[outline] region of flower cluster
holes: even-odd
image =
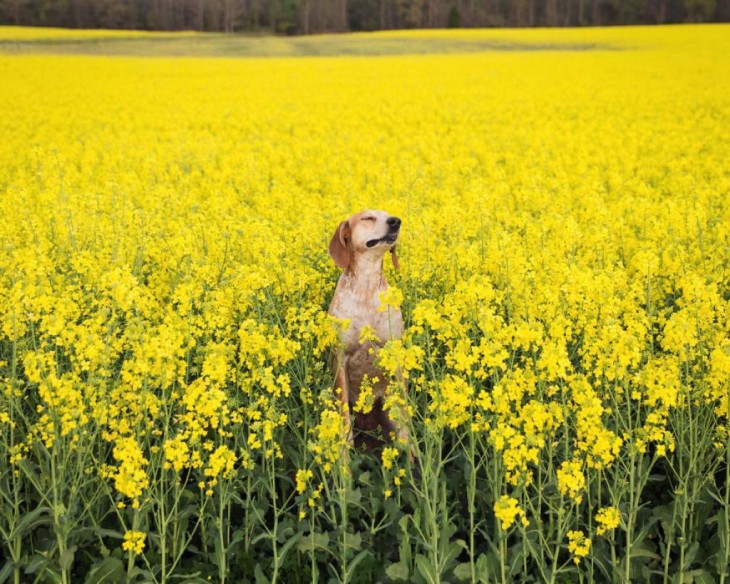
[[[125,533],[122,547],[125,551],[129,551],[137,555],[142,554],[145,547],[146,533],[138,531],[130,530]]]
[[[575,564],[579,564],[581,559],[587,556],[590,551],[592,542],[590,538],[586,536],[584,532],[577,530],[572,530],[567,533],[569,542],[568,547],[569,552],[573,554],[573,560]]]
[[[617,508],[614,507],[600,508],[595,517],[595,522],[599,525],[596,529],[596,535],[600,536],[614,530],[619,526],[621,517],[620,512]]]
[[[518,517],[521,517],[522,526],[526,526],[530,523],[526,518],[525,512],[519,505],[517,499],[504,495],[494,504],[494,512],[496,517],[500,522],[501,528],[505,530],[509,529],[515,522]]]

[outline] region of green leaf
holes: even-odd
[[[359,477],[359,481],[362,485],[367,486],[371,486],[371,482],[370,473],[369,471],[364,471]]]
[[[362,498],[362,493],[360,488],[356,488],[348,491],[346,495],[346,501],[348,505],[356,506],[360,506]]]
[[[37,572],[40,568],[44,566],[48,563],[48,559],[44,556],[39,554],[34,554],[36,555],[31,556],[25,565],[24,570],[25,574],[33,574]]]
[[[119,531],[97,527],[93,529],[93,532],[101,537],[109,537],[121,540],[125,535]]]
[[[15,566],[15,562],[11,560],[8,560],[0,571],[0,584],[3,584],[10,576],[14,571]]]
[[[634,558],[639,557],[650,558],[656,560],[662,560],[661,556],[656,553],[656,552],[641,545],[636,546],[631,546],[631,557]]]
[[[459,543],[464,543],[463,540],[458,540],[454,542],[450,542],[446,548],[443,552],[441,559],[441,566],[446,567],[454,559],[460,554],[463,548]]]
[[[717,530],[717,548],[714,553],[712,563],[716,568],[719,573],[723,573],[727,567],[725,556],[725,549],[727,545],[730,534],[726,533],[725,522],[725,509],[720,509],[717,515],[717,521],[718,525]]]
[[[130,579],[129,581],[134,581],[138,579],[138,577],[144,582],[150,582],[154,580],[152,573],[148,570],[135,566],[129,575]]]
[[[279,529],[279,533],[276,540],[280,543],[287,541],[294,535],[294,530],[291,526],[287,526]]]
[[[665,539],[668,543],[674,543],[674,535],[675,531],[674,526],[674,518],[672,505],[663,505],[655,507],[652,511],[654,517],[658,518],[664,531]]]
[[[405,521],[401,520],[400,525],[402,531],[398,547],[400,564],[401,563],[408,568],[412,565],[412,549],[410,536],[407,530],[407,516],[403,518]]]
[[[72,546],[64,551],[61,555],[59,563],[62,570],[65,571],[70,569],[73,563],[77,546]]]
[[[251,540],[252,545],[256,544],[261,541],[270,539],[270,537],[269,533],[265,532],[263,532],[258,535]]]
[[[409,568],[403,561],[391,564],[386,568],[386,573],[389,579],[398,581],[399,580],[405,581],[409,580]]]
[[[50,507],[42,506],[35,509],[23,517],[13,531],[9,535],[8,540],[13,540],[20,536],[23,537],[31,534],[32,531],[37,527],[51,522],[50,511]]]
[[[497,573],[496,565],[497,563],[494,555],[488,557],[486,553],[482,553],[477,557],[476,569],[478,580],[483,584],[491,583],[490,576]],[[490,566],[490,557],[492,561]]]
[[[260,564],[256,564],[254,571],[255,581],[256,584],[270,584],[270,580],[264,574]]]
[[[361,561],[371,553],[367,550],[362,550],[351,562],[348,567],[348,573],[351,574],[355,573],[356,568]]]
[[[449,549],[450,545],[450,539],[453,534],[456,533],[457,529],[453,522],[449,522],[441,528],[439,542],[440,549],[444,551]]]
[[[230,540],[230,542],[225,553],[230,554],[232,550],[236,548],[240,542],[244,540],[244,535],[243,530],[239,529],[234,532]]]
[[[362,546],[362,536],[360,532],[354,533],[348,533],[346,540],[346,548],[354,550],[359,550]]]
[[[418,554],[415,559],[417,569],[420,575],[430,584],[435,584],[437,581],[435,571],[433,566],[425,556],[421,554]]]
[[[279,552],[279,556],[281,561],[283,560],[291,548],[301,539],[302,535],[301,533],[297,533],[290,538],[281,548]]]
[[[304,551],[312,553],[318,549],[328,550],[329,546],[329,540],[330,540],[328,532],[320,533],[315,531],[314,533],[303,536],[297,541],[297,549],[300,551]]]
[[[690,567],[694,561],[696,556],[699,549],[699,542],[695,541],[689,547],[685,555],[685,566]]]
[[[204,579],[200,576],[200,572],[197,572],[193,574],[189,574],[171,575],[168,580],[181,580],[187,582],[191,582],[194,584],[209,584],[210,581]]]
[[[123,581],[125,576],[124,563],[119,559],[111,556],[95,563],[92,567],[85,581],[85,584],[99,584]]]
[[[471,579],[471,564],[467,561],[456,566],[454,570],[454,576],[458,579],[463,581]]]
[[[694,578],[693,579],[694,584],[715,584],[718,580],[706,571],[701,569],[690,571],[690,575]]]

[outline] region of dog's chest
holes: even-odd
[[[346,278],[341,278],[329,309],[329,313],[339,319],[348,319],[349,325],[340,334],[349,388],[349,400],[352,404],[357,401],[364,376],[379,380],[371,386],[375,397],[381,397],[389,381],[376,365],[377,350],[389,340],[401,338],[403,331],[403,322],[400,310],[391,307],[381,310],[380,293],[387,289],[387,282],[382,285],[362,288]]]
[[[385,311],[366,314],[355,314],[348,318],[350,322],[349,326],[343,334],[343,341],[346,353],[354,353],[363,345],[370,347],[381,346],[391,339],[400,338],[402,334],[402,318],[399,310],[391,308]]]
[[[343,290],[341,294],[337,294],[330,308],[330,314],[338,318],[349,320],[349,325],[346,330],[342,331],[342,341],[346,352],[351,354],[357,351],[362,346],[361,340],[371,341],[376,345],[381,345],[391,339],[402,337],[403,326],[401,313],[399,309],[389,307],[383,310],[379,299],[379,290],[367,295],[348,293],[348,290]],[[378,340],[372,340],[373,335]],[[372,346],[370,342],[367,342],[368,346]],[[367,330],[363,334],[363,328]]]
[[[377,352],[387,341],[402,337],[403,324],[400,310],[392,308],[384,311],[377,311],[378,302],[376,307],[368,306],[369,310],[361,310],[365,306],[359,305],[361,309],[347,313],[333,314],[339,318],[345,318],[349,320],[349,326],[341,332],[341,339],[344,350],[349,391],[349,401],[353,403],[357,402],[364,376],[371,380],[373,395],[378,398],[383,396],[388,383],[388,378],[377,365]]]

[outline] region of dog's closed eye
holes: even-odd
[[[370,217],[364,217],[360,220],[363,221],[376,221],[376,217],[372,217],[372,216]]]

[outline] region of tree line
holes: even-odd
[[[694,22],[730,22],[730,0],[0,0],[0,24],[81,28],[220,31],[224,32],[269,31],[292,34],[376,30],[402,28],[579,26],[599,26],[629,24],[656,24]]]

